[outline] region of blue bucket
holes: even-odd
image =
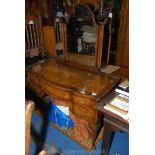
[[[65,130],[67,130],[69,128],[73,128],[74,126],[74,124],[70,117],[63,112],[53,103],[51,102],[53,101],[49,100],[49,105],[50,103],[48,114],[48,120],[53,123],[57,125],[60,129]]]

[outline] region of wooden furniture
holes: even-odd
[[[117,47],[116,60],[115,64],[118,65],[122,66],[123,67],[129,68],[129,0],[122,0],[122,4],[120,18],[120,24],[118,38],[118,43]]]
[[[58,34],[62,34],[63,45],[62,46],[62,54],[56,54],[51,60],[36,64],[26,69],[26,81],[29,87],[36,92],[37,95],[41,97],[45,97],[46,95],[51,96],[52,99],[65,103],[69,108],[69,110],[77,119],[82,120],[87,122],[88,126],[88,130],[89,136],[92,140],[91,143],[91,147],[94,148],[97,137],[102,127],[103,113],[95,109],[95,106],[105,98],[116,86],[119,82],[120,78],[112,75],[108,75],[97,71],[102,67],[103,53],[103,44],[109,42],[105,41],[104,34],[105,26],[107,23],[107,18],[102,22],[105,24],[99,24],[97,22],[94,10],[85,4],[78,3],[73,9],[66,24],[59,23],[61,26],[60,30]],[[51,52],[55,54],[55,51]],[[74,140],[78,142],[75,138]]]
[[[34,102],[30,101],[27,101],[25,104],[25,155],[29,155],[29,151],[30,141],[30,134],[31,120],[32,111],[34,110],[34,106],[35,106]]]
[[[98,110],[104,114],[104,127],[103,138],[102,142],[101,155],[108,155],[112,140],[112,134],[117,131],[120,131],[129,132],[129,122],[123,119],[117,115],[104,109],[104,105],[109,102],[116,96],[115,91],[112,92],[97,105],[96,108]]]
[[[29,155],[30,141],[30,134],[31,122],[32,112],[33,112],[35,107],[35,103],[33,101],[29,100],[30,101],[26,101],[25,106],[25,155]],[[37,155],[47,155],[46,151],[44,150],[43,150]]]
[[[42,26],[42,22],[41,17],[30,16],[26,16],[25,19],[25,56],[28,57],[32,58],[32,57],[40,55],[38,54],[44,55],[44,49],[45,51],[44,46],[43,35]]]
[[[103,51],[102,51],[104,40],[104,27],[108,22],[107,18],[103,20],[103,24],[99,24],[97,21],[97,15],[96,17],[97,12],[94,11],[93,7],[90,7],[86,4],[82,3],[78,3],[78,4],[74,6],[71,12],[68,20],[66,24],[62,25],[62,30],[63,46],[63,51],[62,56],[63,54],[63,60],[68,64],[91,70],[98,70],[101,68]]]
[[[26,71],[28,86],[36,92],[38,96],[42,97],[46,95],[51,96],[53,99],[65,102],[69,106],[69,111],[73,113],[77,118],[84,120],[88,122],[88,126],[89,134],[92,139],[92,149],[95,145],[95,141],[102,126],[101,122],[102,118],[102,114],[95,109],[95,107],[99,101],[105,97],[118,83],[120,79],[116,77],[109,75],[103,74],[99,72],[93,72],[86,70],[79,69],[72,66],[59,63],[54,60],[51,60],[32,66]]]

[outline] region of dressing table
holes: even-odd
[[[35,91],[38,96],[43,97],[47,95],[54,99],[65,102],[68,107],[70,112],[78,119],[86,121],[88,124],[88,128],[89,138],[91,138],[91,149],[95,148],[95,142],[100,131],[102,127],[103,114],[94,108],[109,92],[116,87],[120,80],[118,77],[99,72],[98,70],[101,66],[102,50],[104,27],[103,25],[99,25],[95,22],[95,18],[93,13],[87,5],[83,4],[79,4],[74,7],[72,11],[68,23],[63,25],[60,33],[63,41],[63,51],[61,55],[57,55],[57,58],[54,57],[49,60],[45,60],[41,63],[36,64],[31,66],[26,69],[26,80],[28,85],[31,89]],[[80,26],[75,22],[77,19],[80,23]]]
[[[95,141],[102,126],[101,122],[103,118],[102,113],[98,112],[95,108],[99,101],[103,98],[118,84],[119,80],[117,77],[104,74],[97,72],[93,72],[84,70],[60,63],[59,63],[54,60],[50,60],[43,63],[34,65],[27,70],[27,79],[29,87],[36,92],[38,96],[42,97],[46,95],[50,96],[55,99],[65,102],[68,106],[70,111],[78,118],[84,120],[88,121],[89,130],[89,134],[92,139],[92,149],[95,145]]]

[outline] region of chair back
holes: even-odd
[[[25,56],[28,57],[33,58],[31,57],[38,56],[40,54],[44,55],[44,45],[43,34],[42,25],[42,21],[40,15],[39,17],[33,16],[26,16],[25,19]]]
[[[29,155],[30,151],[30,146],[31,130],[31,126],[32,112],[33,112],[35,108],[35,104],[34,101],[29,100],[25,102],[25,155]],[[47,152],[44,150],[43,150],[37,155],[47,155]]]

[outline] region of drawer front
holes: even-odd
[[[81,107],[77,105],[74,103],[73,108],[74,114],[80,116],[80,118],[85,119],[83,120],[93,121],[95,117],[95,109],[93,112],[93,109],[87,107],[83,108],[85,107]]]
[[[60,88],[58,88],[50,84],[43,82],[39,83],[41,84],[41,88],[45,91],[44,92],[51,96],[53,96],[54,94],[55,97],[62,98],[69,100],[70,100],[70,94],[69,90],[68,92]]]
[[[73,102],[79,105],[80,106],[86,107],[87,106],[94,108],[96,104],[96,103],[95,99],[87,97],[74,94],[73,97]]]

